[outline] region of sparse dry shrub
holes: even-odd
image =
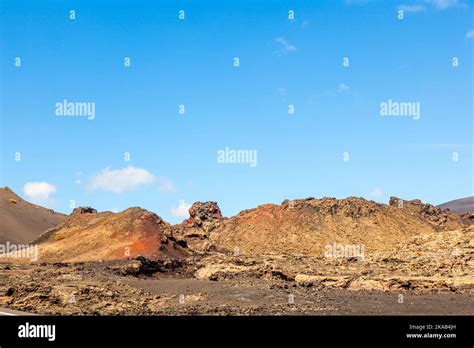
[[[65,235],[63,234],[57,234],[53,236],[53,240],[57,241],[65,239]]]

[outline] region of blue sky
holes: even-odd
[[[172,223],[185,217],[186,208],[195,201],[216,200],[226,216],[265,203],[279,203],[287,198],[360,196],[386,203],[391,195],[409,199],[417,198],[436,204],[473,194],[473,85],[472,66],[474,37],[473,2],[460,0],[380,1],[63,1],[4,0],[1,9],[1,186],[8,186],[25,198],[68,214],[73,199],[76,206],[90,205],[99,210],[122,210],[135,205],[154,211]],[[380,116],[380,103],[389,101],[419,103],[421,118]],[[56,103],[65,101],[95,103],[95,118],[57,116]],[[232,150],[248,150],[257,152],[257,165],[217,162],[217,152],[227,147]],[[343,67],[343,57],[349,57],[349,66]],[[179,114],[179,105],[185,105],[185,114]],[[124,58],[129,56],[131,65],[124,66]],[[183,20],[178,17],[180,9],[186,12]],[[289,114],[289,105],[294,105],[295,114]],[[70,10],[75,11],[75,19],[70,19]],[[287,18],[292,9],[296,18]],[[237,56],[241,66],[233,66]],[[397,18],[403,9],[403,19]]]

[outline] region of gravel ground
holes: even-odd
[[[64,264],[18,265],[0,263],[0,307],[41,314],[64,315],[335,315],[474,315],[472,291],[433,290],[420,292],[412,290],[394,291],[356,291],[319,285],[299,284],[294,281],[244,275],[230,279],[200,280],[192,276],[195,265],[185,265],[171,271],[169,265],[163,266],[163,271],[146,275],[136,271],[136,266],[129,261]]]

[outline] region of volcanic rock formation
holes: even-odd
[[[345,199],[326,198],[320,199],[309,198],[298,200],[286,200],[280,205],[266,204],[253,209],[243,211],[233,218],[226,220],[210,234],[210,241],[219,249],[235,250],[250,255],[271,254],[314,255],[322,255],[328,244],[336,243],[364,245],[366,251],[377,250],[387,250],[415,235],[443,230],[452,230],[460,228],[464,225],[459,216],[417,201],[403,201],[404,205],[395,204],[396,198],[392,198],[390,206],[359,198],[350,197]]]
[[[221,211],[216,202],[197,202],[193,204],[189,210],[190,217],[182,222],[184,223],[173,226],[173,235],[180,240],[185,242],[191,249],[197,252],[208,250],[211,245],[209,241],[210,234],[221,227],[225,219],[222,215]]]
[[[60,224],[46,231],[38,237],[35,243],[39,243],[40,261],[52,260],[57,261],[80,261],[124,259],[140,256],[181,258],[187,256],[187,251],[176,242],[170,231],[171,225],[155,214],[143,209],[135,207],[118,213],[106,212],[97,213],[95,209],[89,207],[78,208]]]

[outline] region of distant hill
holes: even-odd
[[[7,241],[13,244],[24,244],[30,242],[36,238],[47,229],[61,222],[66,217],[64,215],[28,202],[24,200],[13,192],[9,187],[0,188],[0,243],[4,245]]]
[[[474,196],[470,196],[472,197],[468,197],[454,200],[438,205],[439,208],[444,209],[448,209],[451,211],[459,213],[474,213]]]

